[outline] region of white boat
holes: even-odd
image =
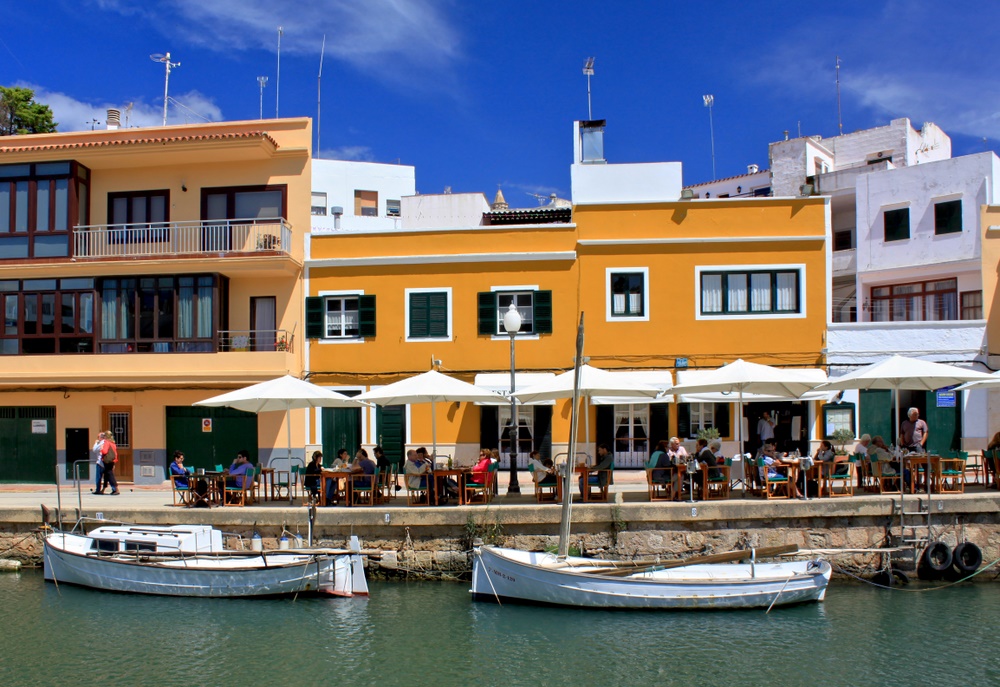
[[[47,535],[44,541],[44,578],[59,584],[72,584],[110,591],[177,596],[208,597],[250,597],[304,594],[330,594],[340,596],[368,595],[359,541],[352,537],[352,550],[304,549],[269,551],[236,551],[224,549],[221,532],[207,525],[142,526],[124,525],[99,526],[87,534],[57,531]]]
[[[487,546],[482,546],[475,550],[471,591],[475,600],[599,608],[674,609],[709,609],[762,608],[823,600],[831,574],[831,565],[823,560],[759,563],[705,564],[659,569],[655,566],[636,568],[634,563],[573,557],[561,558],[553,553],[531,552]]]

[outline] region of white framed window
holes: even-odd
[[[314,215],[325,216],[327,213],[327,193],[323,192],[312,192],[311,209],[311,214]]]
[[[715,403],[689,403],[690,421],[690,437],[697,437],[699,430],[715,427]]]
[[[767,319],[802,318],[806,316],[805,299],[805,266],[800,264],[788,265],[753,265],[697,267],[695,271],[696,287],[696,319]]]
[[[386,199],[386,215],[389,217],[401,217],[401,201],[397,199]]]
[[[518,335],[529,335],[535,333],[533,316],[534,308],[534,291],[513,291],[509,292],[497,292],[497,335],[507,335],[503,322],[504,315],[508,312],[509,306],[513,303],[522,320]]]
[[[433,288],[405,289],[406,307],[406,341],[450,341],[452,337],[452,289],[449,287]]]
[[[606,307],[606,321],[649,321],[649,274],[648,267],[631,267],[615,268],[606,268],[606,286],[607,290]]]
[[[649,453],[649,404],[615,404],[614,409],[614,422],[615,438],[614,453],[617,462],[620,456],[624,461],[619,465],[632,464],[637,457],[641,459],[640,465],[645,461]]]
[[[529,407],[521,407],[518,412],[518,455],[528,455],[533,449],[533,438],[534,434],[533,421],[533,409]],[[511,414],[509,405],[500,405],[498,409],[499,452],[503,455],[508,455],[510,451],[510,434]]]
[[[325,338],[345,338],[356,337],[360,335],[359,322],[359,298],[355,296],[348,296],[344,297],[327,297],[324,302],[325,310]]]

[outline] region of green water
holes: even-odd
[[[0,606],[5,624],[0,652],[0,685],[408,685],[797,685],[1000,685],[1000,669],[995,648],[1000,605],[1000,585],[976,584],[925,593],[890,592],[854,584],[831,586],[825,603],[763,612],[614,612],[472,604],[465,583],[372,583],[370,599],[206,600],[128,596],[44,583],[40,571],[0,575]]]

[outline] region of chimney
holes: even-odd
[[[760,167],[756,164],[749,164],[747,168],[748,172],[750,175],[758,173]]]
[[[120,118],[121,114],[119,109],[108,108],[107,111],[107,120],[106,125],[107,130],[118,130],[120,127]]]

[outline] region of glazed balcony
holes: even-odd
[[[180,256],[219,256],[227,254],[290,254],[292,237],[291,226],[283,219],[268,220],[216,220],[104,225],[79,225],[74,228],[73,241],[73,257],[78,260],[93,259]]]

